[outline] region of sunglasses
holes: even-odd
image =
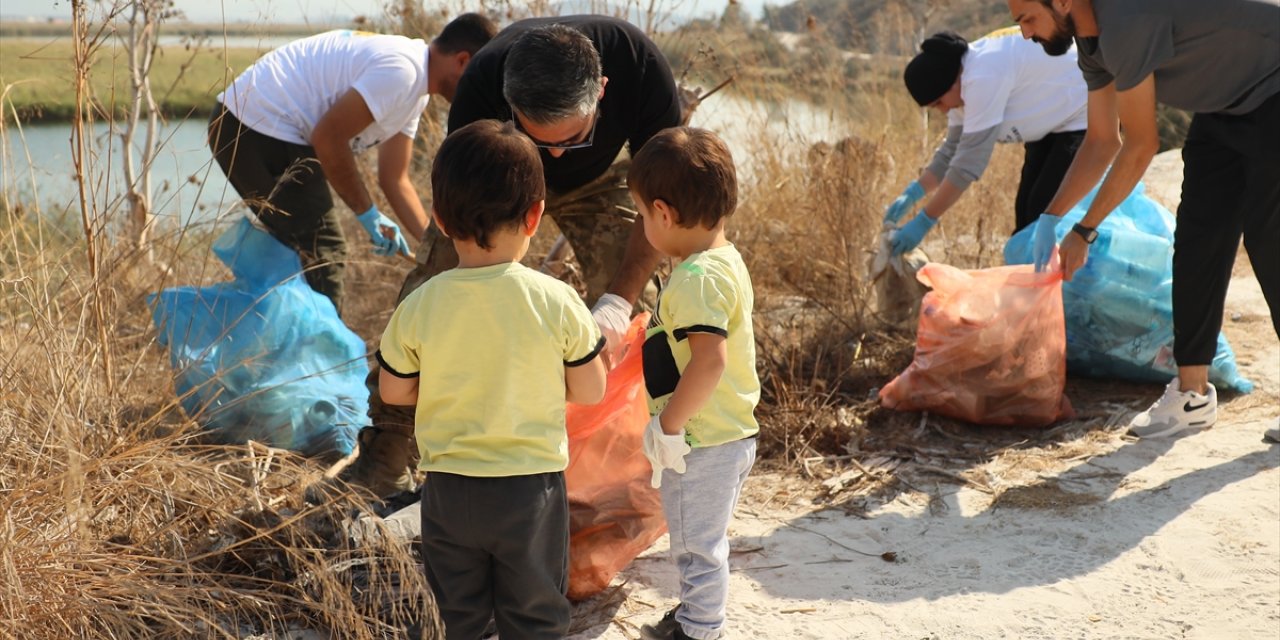
[[[600,119],[600,111],[597,109],[593,117],[592,124],[585,138],[576,142],[560,142],[554,143],[542,141],[533,136],[523,128],[518,117],[513,112],[512,121],[514,128],[533,141],[536,147],[543,149],[564,151],[591,147],[593,143],[596,129]]]

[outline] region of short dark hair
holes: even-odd
[[[736,168],[731,153],[725,143],[711,131],[693,127],[674,127],[663,130],[646,142],[633,159],[628,174],[628,186],[649,207],[659,198],[676,209],[679,226],[690,228],[700,225],[712,229],[735,211],[737,202]]]
[[[537,149],[529,138],[515,129],[512,123],[493,120],[479,120],[457,130],[446,137],[436,154],[431,173],[433,207],[450,237],[457,240],[469,240],[486,249],[490,249],[490,234],[499,229],[519,226],[530,206],[545,198],[545,184],[542,164]]]
[[[503,69],[503,95],[510,106],[537,124],[555,123],[569,117],[586,115],[594,110],[602,87],[602,65],[600,57],[592,41],[580,31],[562,24],[550,24],[531,29],[519,36],[508,51]]]
[[[448,23],[433,41],[441,53],[446,54],[465,52],[473,55],[493,38],[497,32],[497,27],[489,18],[477,13],[464,13]]]

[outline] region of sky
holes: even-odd
[[[385,0],[176,0],[175,4],[192,22],[262,22],[295,23],[345,21],[357,15],[376,16],[381,14]],[[0,19],[21,19],[70,18],[71,0],[0,0]],[[719,15],[729,0],[667,0],[669,6],[674,7],[681,13],[695,17]],[[788,0],[739,0],[744,8],[758,17],[764,4],[783,4]],[[428,5],[442,5],[453,9],[462,4],[478,5],[478,2],[461,2],[457,0],[428,1]]]

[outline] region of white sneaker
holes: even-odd
[[[1201,429],[1211,427],[1216,421],[1217,396],[1215,388],[1210,382],[1207,386],[1207,393],[1202,394],[1191,391],[1183,392],[1179,390],[1179,379],[1175,377],[1168,385],[1162,396],[1145,411],[1134,417],[1130,423],[1129,434],[1141,438],[1158,438],[1170,436],[1188,429]]]

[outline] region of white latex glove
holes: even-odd
[[[607,342],[607,348],[610,354],[620,345],[629,327],[633,305],[629,303],[623,298],[615,294],[605,293],[599,299],[591,311],[593,317],[600,329]]]
[[[659,416],[653,416],[647,426],[643,438],[643,452],[652,465],[651,487],[660,488],[663,469],[670,469],[682,475],[686,470],[685,456],[692,450],[685,440],[685,433],[683,429],[678,434],[670,435],[663,432]]]

